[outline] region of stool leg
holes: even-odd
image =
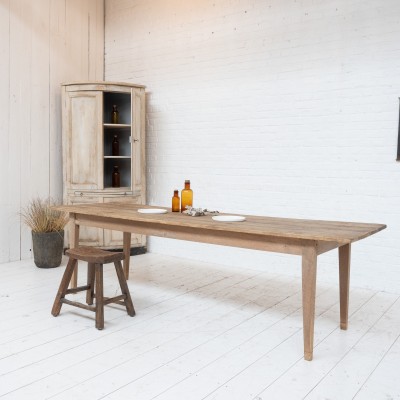
[[[91,287],[87,290],[86,297],[86,302],[89,306],[93,304],[94,293],[95,273],[95,264],[91,263],[88,263],[87,280],[87,285]]]
[[[119,261],[114,262],[114,263],[119,282],[121,288],[122,294],[126,295],[125,302],[124,300],[128,315],[133,316],[135,315],[135,311],[127,284],[125,276],[123,271],[122,266],[120,261]]]
[[[104,308],[103,285],[103,264],[95,264],[95,271],[96,293],[96,307],[95,305],[96,311],[95,313],[96,317],[96,328],[100,330],[104,329]]]
[[[64,298],[70,282],[74,271],[77,264],[77,260],[76,259],[72,259],[70,258],[67,265],[62,278],[51,312],[53,316],[58,316],[60,312],[62,306],[61,299],[63,299]]]

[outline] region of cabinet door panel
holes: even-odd
[[[104,247],[121,247],[123,244],[123,233],[119,231],[116,231],[104,229]],[[118,202],[120,203],[122,202],[128,204],[136,204],[140,203],[140,197],[104,197],[104,203]],[[147,243],[145,241],[147,236],[142,235],[132,234],[131,237],[131,247],[143,246]]]
[[[92,227],[81,226],[79,236],[79,244],[86,246],[103,246],[103,229],[96,228]],[[97,203],[101,202],[102,198],[100,197],[95,197],[83,196],[81,197],[69,197],[67,203],[71,205],[76,204],[82,204]],[[69,232],[67,232],[66,239],[66,246],[69,247]]]
[[[101,120],[102,108],[101,93],[88,91],[77,93],[76,92],[68,93],[67,101],[68,115],[67,122],[68,126],[66,132],[69,137],[66,157],[67,167],[67,178],[68,188],[72,189],[76,188],[89,190],[92,189],[102,189],[103,185],[102,176],[103,172],[102,159],[103,150],[102,145],[102,127]]]

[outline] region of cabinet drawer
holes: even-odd
[[[84,191],[86,190],[78,191],[76,190],[69,194],[75,197],[94,197],[98,196],[105,197],[120,197],[124,198],[126,196],[133,196],[133,191],[129,190],[125,191],[103,191],[105,190],[97,191]]]

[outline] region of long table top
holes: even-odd
[[[246,220],[242,222],[221,222],[212,220],[212,216],[193,217],[179,213],[172,213],[167,207],[154,207],[142,205],[112,202],[112,203],[80,204],[57,206],[58,210],[87,216],[102,217],[120,220],[135,222],[144,222],[149,225],[178,226],[192,228],[196,230],[209,230],[258,235],[268,237],[298,239],[334,242],[345,244],[351,243],[369,236],[386,228],[385,224],[331,221],[285,218],[245,215]],[[165,214],[144,214],[137,212],[141,208],[166,208],[169,212]]]

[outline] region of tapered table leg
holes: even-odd
[[[104,306],[103,283],[103,264],[95,264],[95,286],[96,284],[95,295],[96,301],[95,306],[96,312],[95,321],[95,325],[97,329],[102,330],[104,327]]]
[[[75,214],[70,214],[70,244],[70,248],[74,248],[79,246],[79,230],[80,226],[76,223],[76,218]],[[78,275],[78,265],[76,265],[75,269],[74,269],[70,286],[71,288],[75,288],[77,287]]]
[[[351,250],[351,245],[347,244],[339,247],[339,276],[340,298],[340,327],[342,330],[346,330],[348,326],[348,319],[349,297],[350,268]]]
[[[304,355],[304,360],[312,361],[313,355],[314,323],[315,313],[316,278],[317,258],[317,253],[316,246],[308,246],[304,248],[302,256],[302,294],[303,316]]]
[[[124,260],[123,261],[123,267],[126,280],[130,279],[129,278],[130,257],[131,236],[131,232],[124,232],[123,235],[123,249],[125,256]]]
[[[133,316],[135,315],[135,311],[130,294],[130,293],[123,271],[122,266],[120,261],[115,261],[117,262],[114,262],[117,275],[119,282],[121,290],[121,291],[126,297],[124,301],[127,311],[128,315]]]

